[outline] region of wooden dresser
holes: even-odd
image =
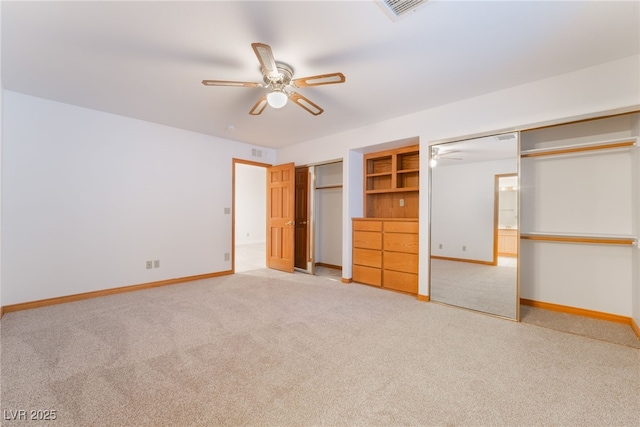
[[[353,281],[414,294],[418,294],[418,219],[407,219],[353,218]]]

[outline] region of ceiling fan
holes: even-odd
[[[430,166],[432,167],[436,166],[438,160],[463,160],[462,158],[456,157],[450,157],[450,155],[461,151],[457,150],[453,150],[445,152],[440,151],[440,147],[431,147],[431,153]]]
[[[268,105],[274,108],[283,108],[289,99],[313,115],[320,115],[324,110],[319,106],[297,92],[292,91],[292,88],[297,88],[341,83],[345,82],[345,76],[341,73],[331,73],[293,79],[293,69],[289,66],[275,60],[270,46],[262,43],[252,43],[252,47],[260,63],[263,76],[263,83],[219,80],[203,80],[202,84],[208,86],[225,86],[236,87],[265,88],[269,89],[269,93],[261,97],[248,113],[252,115],[260,115]]]

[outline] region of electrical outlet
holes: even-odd
[[[158,260],[154,260],[154,268],[159,268],[160,266],[160,261]]]
[[[152,269],[153,267],[153,262],[151,261],[146,261],[146,269]]]
[[[225,261],[229,261],[230,259],[230,255],[229,253],[225,253],[224,255],[224,259]]]
[[[400,207],[404,207],[405,205],[405,200],[403,199],[399,199],[399,203]]]
[[[443,245],[441,244],[439,244],[439,249],[442,249],[443,247]]]
[[[462,246],[462,251],[466,251],[466,246]]]

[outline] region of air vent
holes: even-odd
[[[381,6],[393,21],[396,21],[405,16],[414,12],[419,8],[426,4],[427,0],[377,0]]]

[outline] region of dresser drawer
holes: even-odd
[[[382,221],[373,221],[353,220],[353,231],[382,231]]]
[[[384,233],[383,246],[385,251],[390,251],[417,254],[419,245],[418,240],[418,234],[396,233]]]
[[[386,270],[390,270],[418,274],[418,254],[411,254],[395,252],[384,252],[383,254],[383,268]]]
[[[377,250],[366,249],[358,248],[353,248],[353,264],[372,267],[381,268],[382,264],[382,255],[381,251]]]
[[[353,268],[353,281],[356,282],[378,286],[381,286],[382,275],[382,271],[377,268],[368,267],[364,266],[354,265]]]
[[[419,225],[417,221],[384,221],[384,232],[410,233],[418,233],[418,225]]]
[[[410,293],[416,294],[418,291],[418,275],[409,273],[390,271],[385,270],[383,279],[384,287],[387,288]]]
[[[382,247],[382,235],[380,232],[362,231],[353,231],[353,247],[356,248],[373,249],[380,250]]]

